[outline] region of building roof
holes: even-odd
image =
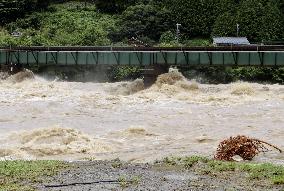
[[[250,43],[246,37],[217,37],[213,38],[213,44],[229,44],[244,45],[250,45]]]

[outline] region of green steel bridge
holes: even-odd
[[[172,48],[144,47],[4,47],[0,48],[0,65],[20,65],[24,67],[31,67],[35,66],[39,67],[44,66],[62,66],[85,65],[133,65],[150,66],[154,65],[177,66],[260,66],[284,66],[284,46],[231,46],[227,47],[196,47],[184,48],[180,47]]]

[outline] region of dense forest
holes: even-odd
[[[25,45],[29,46],[34,45],[42,46],[59,45],[78,45],[82,46],[97,45],[127,46],[132,37],[150,45],[159,46],[177,46],[176,33],[176,23],[181,23],[179,45],[189,46],[210,45],[210,40],[214,36],[237,36],[237,24],[239,24],[239,35],[248,37],[250,41],[255,43],[280,42],[284,39],[284,0],[107,0],[86,0],[78,1],[56,0],[0,0],[0,46],[19,45]],[[18,31],[20,35],[16,37],[10,34]]]

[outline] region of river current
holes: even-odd
[[[152,162],[167,156],[201,155],[213,157],[219,142],[231,136],[244,135],[263,140],[284,149],[284,85],[270,85],[242,82],[216,85],[200,84],[194,81],[188,81],[179,74],[169,73],[161,76],[151,88],[143,89],[143,80],[136,80],[132,82],[106,83],[91,83],[48,81],[39,77],[24,79],[19,76],[0,81],[0,159],[49,159],[72,160],[99,159],[112,159],[119,158],[123,160],[138,162]],[[272,162],[284,164],[284,154],[272,150],[255,158],[254,160],[264,162]]]

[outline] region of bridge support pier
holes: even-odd
[[[157,79],[158,76],[164,73],[167,73],[169,69],[170,68],[166,65],[160,65],[154,64],[156,65],[152,65],[145,67],[143,74],[144,80],[144,85],[145,87],[149,87],[155,83]]]

